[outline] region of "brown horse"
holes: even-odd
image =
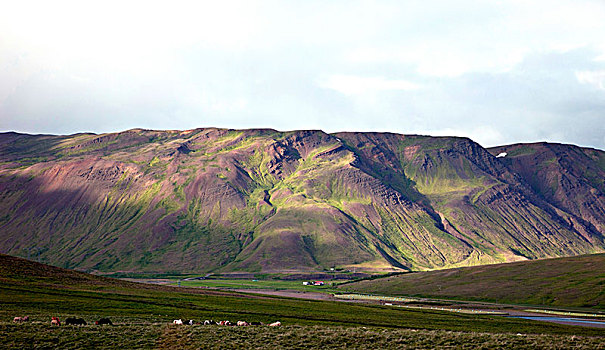
[[[113,325],[113,324],[109,318],[101,318],[100,320],[96,321],[95,320],[95,325]]]

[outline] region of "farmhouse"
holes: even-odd
[[[320,286],[324,285],[324,283],[323,281],[305,281],[301,283],[304,285]]]

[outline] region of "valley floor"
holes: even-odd
[[[580,313],[563,309],[559,311],[546,309],[530,309],[525,305],[516,305],[484,302],[410,297],[395,297],[361,294],[341,294],[343,290],[339,290],[329,285],[320,287],[312,286],[303,286],[300,281],[251,280],[237,279],[221,279],[215,280],[187,281],[187,286],[192,287],[206,288],[211,287],[228,291],[258,294],[310,300],[317,300],[379,304],[396,307],[475,314],[495,315],[568,325],[605,329],[605,314],[591,309],[587,309]],[[158,284],[175,284],[174,280],[164,279],[166,280],[145,280],[140,282]]]
[[[567,325],[605,329],[605,314],[595,314],[579,313],[568,311],[561,311],[557,312],[551,310],[529,309],[525,306],[519,306],[489,303],[466,302],[456,301],[454,305],[452,301],[446,300],[424,299],[414,302],[415,306],[409,306],[404,303],[389,303],[389,297],[373,296],[373,299],[351,298],[344,298],[342,296],[319,292],[311,292],[292,290],[245,289],[228,289],[233,291],[312,300],[326,300],[346,302],[375,303],[397,307],[455,312],[473,314],[481,314],[511,317],[543,322],[549,322]],[[445,302],[447,306],[438,307],[431,305]]]
[[[292,282],[271,281],[245,281],[246,286],[268,286],[279,283],[278,293],[289,293],[288,297],[253,293],[248,287],[245,293],[209,288],[178,287],[154,284],[135,283],[91,275],[41,264],[0,254],[0,349],[178,349],[219,348],[223,349],[326,348],[372,349],[377,348],[435,348],[488,349],[496,348],[551,349],[573,348],[578,349],[605,349],[605,337],[602,329],[532,321],[486,313],[456,312],[441,310],[449,301],[425,300],[407,305],[412,307],[396,307],[392,301],[346,302],[319,299],[331,298],[329,293],[323,293],[321,297],[313,292],[333,292],[330,285],[305,290],[301,282],[291,283],[301,290],[282,288]],[[281,327],[255,326],[204,326],[199,323],[206,319],[270,323],[280,320]],[[51,317],[58,317],[63,321],[69,317],[83,318],[89,325],[80,326],[51,326]],[[95,326],[93,321],[109,317],[114,326]],[[174,319],[195,320],[197,324],[190,326],[173,324]],[[29,322],[13,323],[13,317],[29,316]],[[227,284],[233,289],[233,283],[226,281],[214,281]]]

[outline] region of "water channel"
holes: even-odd
[[[584,326],[601,328],[605,328],[605,321],[590,320],[586,319],[574,318],[565,317],[547,316],[507,316],[513,318],[518,318],[532,320],[550,322],[565,324]]]

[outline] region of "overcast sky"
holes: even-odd
[[[388,131],[409,134],[468,136],[485,146],[522,142],[545,141],[569,143],[605,149],[605,1],[450,1],[222,1],[26,1],[0,0],[0,131],[63,134],[82,132],[110,132],[133,128],[182,129],[213,126],[235,128],[269,127],[280,130],[319,129],[326,131]]]

